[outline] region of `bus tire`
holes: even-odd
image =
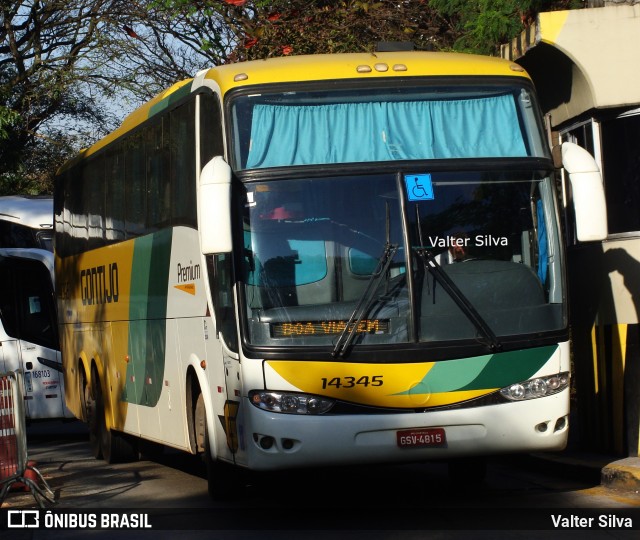
[[[89,435],[89,442],[91,453],[96,459],[101,459],[102,455],[100,443],[100,423],[95,398],[96,394],[95,385],[95,379],[93,378],[90,385],[83,369],[82,371],[81,382],[81,401],[83,420],[87,423]],[[95,370],[93,370],[93,375],[96,375]]]
[[[103,460],[110,464],[119,462],[132,461],[137,457],[137,452],[133,441],[123,434],[118,433],[108,428],[106,420],[106,409],[104,405],[104,399],[99,379],[96,370],[94,369],[92,380],[95,393],[95,406],[98,430],[98,440],[100,452]]]
[[[202,457],[205,465],[208,490],[209,496],[215,500],[226,500],[237,497],[240,493],[242,486],[242,472],[236,467],[213,458],[209,440],[206,415],[202,393],[199,393],[195,406],[194,415],[194,431],[196,435],[196,445],[198,452],[202,452]]]

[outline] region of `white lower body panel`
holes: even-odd
[[[538,399],[494,405],[419,413],[393,414],[301,416],[267,412],[256,408],[245,399],[242,404],[244,409],[243,435],[246,449],[247,463],[237,463],[256,470],[272,470],[289,468],[386,462],[402,462],[445,459],[458,457],[538,451],[554,451],[563,449],[566,445],[568,433],[569,391],[565,390],[555,395]],[[427,428],[443,428],[446,435],[446,447],[399,448],[396,433],[400,430]],[[270,448],[263,448],[260,443],[265,436],[273,439]]]

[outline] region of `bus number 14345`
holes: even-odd
[[[366,387],[371,386],[383,386],[383,375],[377,375],[369,377],[365,375],[358,378],[351,376],[329,378],[322,378],[322,388],[326,389],[330,387],[339,388],[353,388],[358,385]]]

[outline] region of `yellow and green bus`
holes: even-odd
[[[54,195],[57,297],[67,405],[75,415],[89,424],[94,455],[110,461],[123,457],[137,441],[152,441],[205,456],[212,495],[230,489],[228,465],[260,470],[361,463],[472,459],[498,453],[563,449],[568,437],[570,362],[564,256],[556,201],[556,169],[530,79],[520,66],[500,59],[450,53],[393,52],[285,57],[214,67],[172,87],[127,117],[121,127],[60,169]],[[599,240],[607,233],[601,178],[589,154],[567,143],[561,148],[572,183],[576,230],[581,240]]]

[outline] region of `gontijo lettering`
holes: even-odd
[[[89,305],[118,302],[119,295],[118,272],[117,263],[113,262],[108,265],[103,265],[81,270],[80,275],[80,282],[83,305]]]

